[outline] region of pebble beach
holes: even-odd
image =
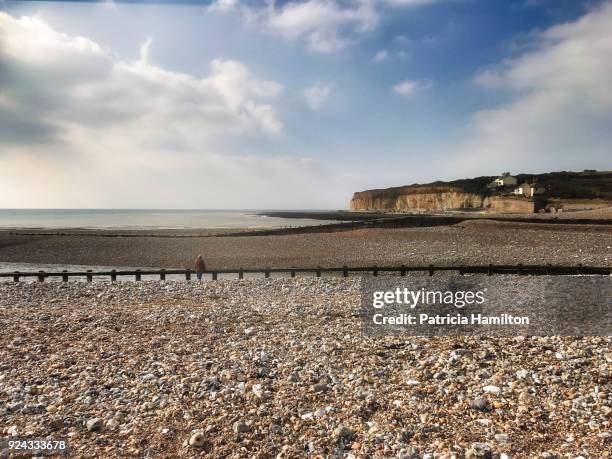
[[[364,337],[358,317],[360,279],[297,278],[207,282],[73,283],[0,283],[0,436],[66,439],[72,457],[184,457],[287,458],[311,457],[350,458],[608,458],[612,449],[612,342],[610,337],[440,337],[432,338]]]
[[[290,235],[214,236],[191,237],[192,231],[162,231],[132,232],[126,237],[126,231],[106,231],[104,236],[73,230],[64,232],[60,235],[39,234],[29,231],[0,230],[0,261],[9,262],[120,266],[152,266],[170,268],[193,268],[193,261],[198,253],[203,254],[209,269],[263,268],[268,267],[321,267],[357,266],[440,265],[517,264],[547,264],[609,266],[612,262],[612,225],[600,225],[505,222],[486,220],[472,220],[453,225],[432,227],[356,229],[348,231]]]

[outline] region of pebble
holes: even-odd
[[[249,431],[250,429],[249,425],[244,422],[240,421],[236,421],[233,425],[233,431],[237,433],[244,433]]]
[[[197,432],[193,434],[192,434],[190,438],[189,439],[189,445],[198,448],[203,446],[205,442],[205,435],[201,432]]]
[[[489,444],[483,443],[474,443],[470,449],[466,451],[465,458],[468,459],[492,459],[492,450]]]
[[[471,401],[470,406],[471,404],[471,407],[480,411],[488,411],[489,407],[489,403],[487,399],[485,398],[480,397]]]
[[[102,419],[98,418],[91,418],[93,419],[89,419],[86,423],[86,426],[87,430],[92,432],[100,430],[102,427]]]
[[[494,435],[495,440],[500,443],[506,443],[510,441],[510,436],[504,433],[499,433]]]
[[[559,447],[569,459],[587,450],[590,457],[605,457],[610,443],[612,399],[606,378],[612,361],[610,337],[417,337],[371,336],[366,339],[357,331],[361,280],[357,277],[345,279],[309,278],[202,282],[32,283],[0,283],[0,320],[16,324],[0,333],[0,410],[6,435],[46,434],[67,439],[78,457],[190,457],[210,453],[213,457],[350,457],[423,457],[430,454],[435,459],[487,456],[487,450],[473,446],[472,440],[489,441],[491,458],[503,458],[501,450],[520,451],[521,457],[541,457],[541,435],[561,439]],[[200,426],[206,439],[203,447],[195,447],[188,442]],[[102,422],[95,434],[88,434],[87,423],[96,418]],[[184,450],[176,451],[175,437],[182,438]],[[91,299],[103,292],[93,309]],[[567,358],[556,359],[556,351]]]
[[[354,435],[354,431],[350,428],[344,425],[340,425],[335,429],[333,433],[335,438],[343,440],[349,439]]]
[[[498,394],[501,392],[501,388],[497,386],[493,385],[487,385],[482,388],[483,392],[487,393]]]
[[[318,393],[325,392],[328,388],[329,387],[325,384],[314,384],[312,387],[313,392]]]
[[[117,427],[121,424],[120,421],[115,418],[112,418],[108,420],[105,425],[106,428],[113,429]]]
[[[260,384],[256,384],[252,386],[252,391],[257,397],[261,398],[263,395],[263,386]]]

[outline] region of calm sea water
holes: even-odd
[[[288,219],[256,215],[260,211],[222,210],[169,210],[79,209],[0,209],[0,228],[77,228],[114,229],[197,229],[234,228],[258,228],[292,226],[306,226],[332,222],[309,219]]]

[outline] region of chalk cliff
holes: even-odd
[[[379,190],[371,190],[354,193],[349,207],[353,210],[378,210],[401,211],[432,211],[462,209],[472,209],[485,207],[486,196],[480,193],[468,192],[458,188],[423,186],[408,186]]]
[[[390,188],[355,192],[349,206],[353,210],[421,211],[423,212],[462,209],[488,209],[494,212],[536,212],[543,204],[537,200],[533,202],[526,199],[521,200],[508,195],[512,190],[491,192],[487,186],[495,177],[490,175],[472,178],[449,181],[439,181],[426,184],[416,184]],[[596,199],[612,202],[612,171],[602,171],[586,170],[582,172],[553,172],[541,174],[516,174],[518,183],[536,183],[547,190],[548,199],[553,198],[560,200],[569,199]],[[503,198],[500,194],[506,194]]]

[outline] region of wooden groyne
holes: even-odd
[[[380,273],[388,273],[403,276],[411,272],[423,272],[431,276],[438,272],[451,272],[459,275],[470,274],[500,275],[498,274],[530,275],[612,275],[612,267],[601,267],[577,265],[571,266],[547,265],[496,265],[490,264],[471,266],[438,266],[434,265],[422,266],[402,266],[335,267],[245,268],[208,270],[203,273],[216,281],[220,275],[234,274],[239,279],[243,279],[245,274],[258,274],[265,278],[269,278],[273,274],[284,274],[290,277],[294,277],[298,274],[313,274],[320,278],[325,272],[348,278],[351,274],[376,276]],[[121,270],[112,269],[103,271],[58,271],[52,272],[42,271],[22,272],[18,271],[10,272],[0,272],[0,278],[11,278],[15,282],[25,279],[33,278],[41,282],[51,278],[60,278],[64,282],[68,282],[72,278],[85,278],[87,282],[92,282],[94,278],[105,277],[112,281],[116,281],[120,278],[130,278],[136,281],[141,281],[143,276],[155,276],[164,281],[168,275],[175,275],[182,276],[186,280],[192,280],[195,271],[189,269]]]

